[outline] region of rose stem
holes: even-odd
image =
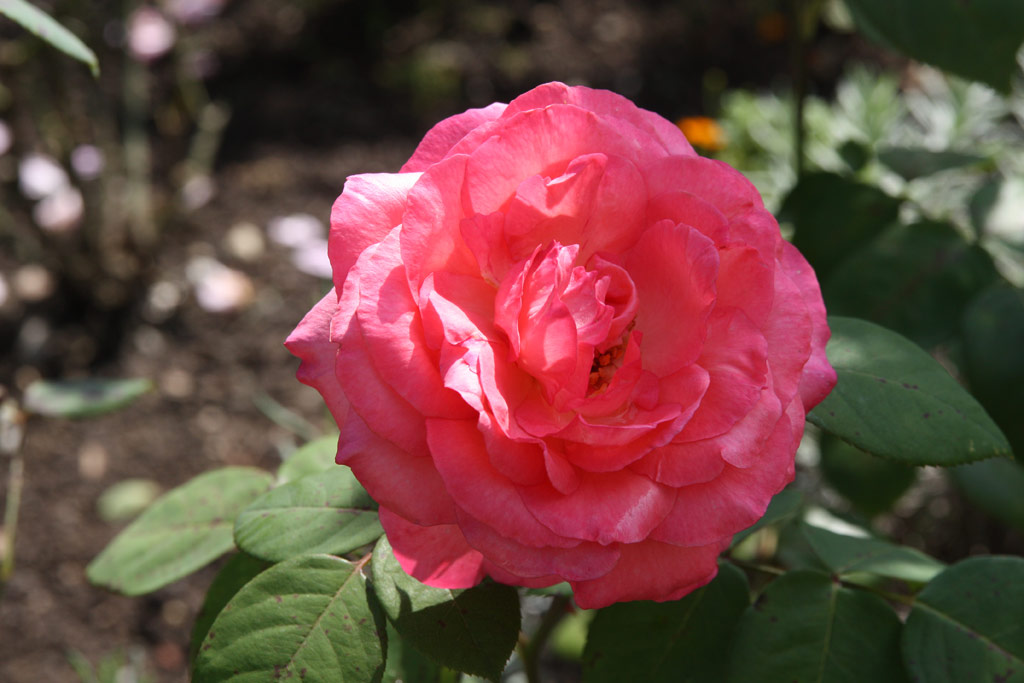
[[[518,649],[523,662],[524,670],[529,683],[541,683],[539,667],[540,656],[548,639],[556,626],[566,615],[570,601],[566,596],[555,595],[551,604],[544,614],[538,627],[531,638],[527,640],[521,637]]]

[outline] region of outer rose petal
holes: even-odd
[[[579,544],[578,538],[557,535],[537,521],[523,503],[515,486],[492,467],[484,446],[484,441],[475,424],[469,421],[430,419],[427,424],[433,459],[450,494],[459,501],[459,507],[502,535],[525,545],[537,547],[571,547]]]
[[[650,196],[654,197],[665,192],[684,191],[697,196],[714,206],[731,221],[735,217],[751,210],[763,208],[763,202],[756,188],[740,173],[723,162],[698,156],[688,157],[673,156],[655,161],[641,168],[647,179]]]
[[[559,82],[553,82],[536,87],[512,101],[506,110],[504,116],[509,116],[517,112],[540,108],[553,104],[570,104],[595,113],[620,119],[651,135],[672,155],[697,156],[679,128],[657,114],[640,108],[626,98],[613,92],[582,87],[571,87]]]
[[[336,291],[332,289],[310,310],[284,343],[288,350],[302,360],[297,375],[299,381],[315,388],[320,393],[339,427],[344,426],[349,410],[349,402],[342,390],[334,371],[338,346],[330,341],[330,325],[337,308],[338,298]]]
[[[470,545],[482,552],[488,562],[516,576],[534,578],[552,575],[562,576],[564,580],[585,580],[600,577],[610,571],[620,557],[617,547],[602,546],[591,542],[582,543],[570,548],[532,547],[521,544],[502,536],[472,516],[460,511],[458,517],[460,527]]]
[[[470,588],[480,582],[484,576],[483,556],[468,545],[458,526],[453,524],[423,527],[411,523],[382,506],[378,512],[395,556],[403,570],[408,574],[422,582],[435,587],[450,589]]]
[[[634,127],[620,120],[601,117],[572,106],[552,105],[548,108],[525,111],[505,120],[500,134],[490,138],[470,153],[462,193],[464,209],[468,215],[479,213],[487,214],[504,208],[522,181],[535,175],[554,177],[561,175],[575,158],[601,150],[604,155],[632,159],[637,168],[641,168],[666,154],[662,146],[650,137],[637,135]]]
[[[347,180],[342,194],[336,199],[331,212],[331,226],[328,251],[333,271],[333,279],[336,290],[341,291],[348,272],[364,249],[380,241],[396,226],[401,223],[408,193],[419,178],[419,173],[388,174],[389,173],[351,175]]]
[[[785,413],[779,420],[753,466],[744,469],[727,465],[721,475],[709,482],[681,488],[672,511],[648,538],[678,545],[699,546],[727,538],[751,525],[763,515],[772,496],[779,492],[793,478],[794,470],[793,454],[795,450],[793,421]],[[791,405],[790,414],[800,413],[800,407]]]
[[[662,521],[672,508],[677,491],[628,470],[612,473],[582,473],[580,486],[568,496],[549,485],[519,487],[520,495],[528,510],[544,525],[559,535],[594,541],[605,545],[616,542],[635,543],[642,540]]]
[[[355,312],[360,300],[356,283],[350,279],[346,284],[339,302],[338,311],[332,322],[331,340],[340,346],[336,359],[334,372],[353,409],[366,423],[369,428],[407,452],[424,456],[428,455],[423,417],[388,385],[382,381],[369,358],[361,328]]]
[[[641,600],[668,601],[677,599],[711,581],[717,573],[717,555],[729,545],[729,538],[705,546],[695,547],[681,547],[650,540],[639,543],[620,546],[621,558],[613,570],[601,578],[588,581],[572,582],[575,601],[580,608],[587,609],[601,608],[620,601]]]
[[[445,119],[429,130],[417,147],[412,156],[401,168],[402,173],[423,171],[444,158],[455,145],[474,129],[499,117],[506,110],[506,104],[494,103],[484,108],[472,109]]]
[[[461,189],[465,182],[466,157],[456,156],[444,160],[430,167],[421,177],[408,196],[408,206],[400,235],[402,261],[406,268],[412,291],[417,292],[425,279],[433,272],[444,271],[460,274],[479,276],[479,270],[475,257],[462,238],[460,226],[464,216],[460,203]]]
[[[372,255],[360,260],[349,276],[359,281],[360,298],[357,313],[368,353],[383,381],[395,390],[422,415],[462,418],[473,417],[472,413],[458,395],[443,385],[436,361],[425,344],[423,325],[418,308],[411,294],[399,250],[399,229],[394,229],[378,244]]]
[[[449,524],[456,523],[455,510],[450,496],[430,459],[411,455],[369,430],[359,416],[353,414],[342,431],[337,463],[349,466],[363,486],[380,505],[386,506],[411,522],[424,525]],[[409,490],[416,490],[417,496],[408,496]]]
[[[826,320],[826,313],[820,289],[812,268],[796,248],[788,242],[782,242],[780,261],[792,280],[796,284],[811,317],[812,330],[811,356],[804,367],[800,380],[799,389],[804,409],[808,411],[823,400],[835,385],[837,380],[836,373],[828,361],[825,352],[830,333]]]

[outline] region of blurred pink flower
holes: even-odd
[[[152,61],[166,54],[174,45],[176,40],[176,31],[171,22],[158,10],[149,6],[142,6],[133,11],[129,17],[127,27],[129,52],[138,60],[147,62]]]

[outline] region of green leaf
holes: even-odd
[[[779,213],[779,220],[792,222],[795,230],[793,242],[813,266],[819,279],[823,280],[837,265],[853,251],[863,246],[897,220],[900,200],[886,194],[874,186],[864,185],[835,174],[819,172],[804,175],[784,201]]]
[[[914,59],[925,62],[966,78],[983,82],[1003,92],[1009,92],[1011,77],[1017,70],[1015,55],[1024,38],[1024,3],[1012,0],[859,0],[845,0],[857,25],[868,37],[893,47]]]
[[[821,683],[905,683],[907,679],[900,662],[899,641],[901,625],[899,618],[883,600],[865,592],[845,588],[824,573],[804,570],[790,572],[773,581],[740,618],[730,656],[729,683],[790,683],[794,681]]]
[[[953,468],[947,470],[955,482],[973,504],[996,518],[1024,533],[1024,466],[1019,462],[1006,459],[995,459]]]
[[[962,311],[977,294],[1001,279],[991,258],[982,247],[968,243],[951,225],[930,222],[891,228],[869,244],[852,254],[822,281],[826,306],[831,314],[863,318],[894,330],[927,348],[946,341],[957,332]]]
[[[836,533],[804,522],[801,526],[802,532],[816,554],[833,573],[842,576],[864,573],[916,583],[926,583],[946,567],[943,563],[915,549],[868,537],[858,537]]]
[[[820,436],[820,467],[825,481],[852,504],[859,511],[869,516],[873,516],[889,510],[892,506],[916,479],[917,472],[915,468],[873,456],[826,433]]]
[[[596,616],[597,610],[572,609],[565,617],[560,620],[552,632],[549,641],[549,651],[558,657],[567,661],[576,662],[582,661],[591,623]]]
[[[128,595],[138,595],[153,591],[191,573],[232,548],[232,529],[235,516],[270,486],[271,474],[252,468],[230,467],[203,474],[164,495],[128,527],[121,532],[87,568],[88,577],[92,582]]]
[[[161,486],[154,481],[146,479],[127,479],[112,485],[103,492],[97,502],[97,509],[101,518],[105,521],[112,522],[125,521],[136,516],[149,506],[161,493]]]
[[[972,225],[977,235],[998,238],[1010,244],[1019,246],[1024,244],[1024,234],[1020,229],[1020,217],[1024,212],[1024,176],[1018,175],[1008,176],[996,175],[980,186],[969,201],[968,207]]]
[[[308,475],[317,473],[331,469],[336,466],[335,461],[338,448],[338,434],[331,434],[313,440],[298,448],[285,459],[278,469],[277,474],[278,483],[286,483]]]
[[[838,373],[838,384],[831,394],[807,416],[812,423],[865,451],[910,465],[953,465],[1010,454],[1010,447],[1002,433],[977,402],[928,354],[900,335],[868,322],[849,318],[829,317],[832,336],[827,348],[828,358]]]
[[[933,683],[962,683],[966,681],[999,681],[1003,683],[1019,683],[1024,680],[1024,559],[1016,557],[971,557],[948,568],[927,585],[918,596],[907,619],[903,635],[903,660],[914,679]]]
[[[731,634],[740,616],[749,604],[749,588],[745,575],[732,565],[722,564],[718,575],[711,583],[676,601],[657,603],[646,601],[619,603],[599,610],[590,628],[583,659],[583,681],[591,683],[631,681],[687,683],[718,683],[723,680],[728,660]]]
[[[383,534],[376,512],[377,505],[359,483],[348,467],[335,465],[333,469],[304,477],[274,489],[257,499],[239,514],[235,522],[234,539],[240,548],[257,557],[276,562],[301,554],[327,553],[344,554],[374,541]]]
[[[804,503],[803,495],[794,487],[787,487],[772,498],[763,516],[756,522],[748,528],[737,533],[733,538],[731,546],[735,547],[750,535],[767,526],[794,519],[799,513]]]
[[[952,150],[935,151],[922,148],[898,147],[887,147],[878,150],[877,154],[880,161],[906,180],[910,180],[934,174],[943,171],[979,163],[986,160],[986,156]]]
[[[99,379],[82,379],[78,380],[48,381],[42,380],[34,382],[26,389],[24,396],[24,408],[30,412],[51,417],[78,418],[95,416],[113,411],[124,407],[152,389],[153,385],[149,379],[131,379],[121,380]]]
[[[1021,418],[1021,408],[1024,404],[1024,301],[1024,290],[1007,286],[999,286],[988,290],[976,298],[967,309],[964,315],[962,331],[966,375],[972,392],[1008,437],[1010,443],[1020,462],[1024,463],[1024,422]]]
[[[441,667],[414,648],[406,644],[390,622],[387,622],[387,639],[388,647],[386,667],[383,678],[386,681],[406,681],[412,683],[441,683]]]
[[[224,565],[215,577],[207,592],[202,606],[197,616],[191,635],[189,661],[194,662],[200,647],[212,625],[222,610],[240,589],[252,579],[271,565],[267,562],[241,552],[233,555]]]
[[[424,585],[404,572],[395,558],[387,538],[383,536],[373,552],[372,569],[373,589],[389,618],[404,640],[438,663],[456,670],[497,681],[516,644],[520,627],[519,599],[515,588],[495,583],[487,582],[466,590],[441,589]]]
[[[96,55],[75,35],[41,10],[24,0],[0,0],[0,13],[7,16],[27,30],[36,35],[57,49],[86,64],[95,78],[99,76],[99,65]]]
[[[259,682],[291,678],[308,682],[345,683],[379,681],[383,673],[386,655],[385,621],[379,607],[370,597],[361,562],[356,564],[329,555],[310,555],[298,557],[274,566],[249,581],[230,601],[213,623],[196,659],[193,681],[199,683],[230,680],[234,683]]]

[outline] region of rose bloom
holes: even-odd
[[[569,581],[580,607],[594,608],[625,600],[674,600],[711,580],[731,536],[761,518],[771,497],[790,481],[807,410],[824,398],[836,381],[824,352],[829,333],[818,283],[806,260],[786,241],[752,185],[728,165],[697,156],[677,126],[613,93],[551,82],[512,100],[450,117],[430,130],[399,173],[350,176],[332,210],[329,248],[334,287],[304,318],[285,345],[302,360],[298,378],[319,390],[342,430],[337,461],[349,466],[380,506],[380,520],[404,571],[428,585],[452,589],[473,586],[487,576],[508,584],[536,587]]]

